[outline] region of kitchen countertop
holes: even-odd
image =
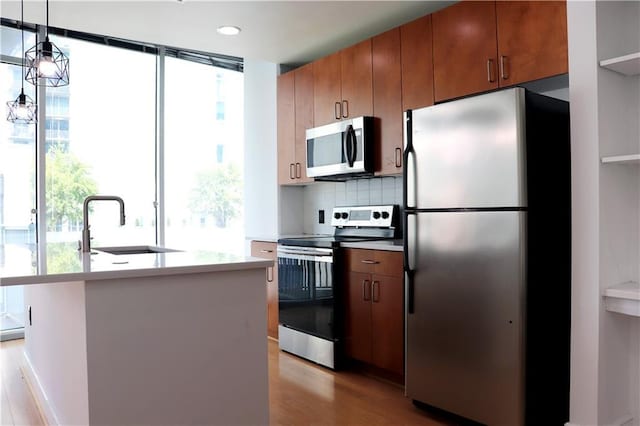
[[[393,240],[382,240],[366,241],[345,243],[341,243],[340,247],[349,248],[367,249],[378,250],[392,251],[403,252],[403,239],[395,239]]]
[[[41,271],[36,266],[36,245],[0,245],[0,253],[4,262],[0,268],[0,286],[22,285],[92,280],[100,280],[209,272],[220,272],[271,267],[274,263],[269,260],[208,251],[178,251],[174,252],[122,255],[115,255],[103,252],[82,253],[78,251],[76,243],[49,243],[46,248],[47,258]]]

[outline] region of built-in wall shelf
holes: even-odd
[[[609,163],[626,164],[640,164],[640,154],[631,154],[629,155],[608,156],[600,158],[603,164]]]
[[[609,311],[633,316],[640,317],[640,284],[637,282],[629,281],[609,287],[604,292],[604,297],[606,309]]]
[[[600,61],[600,66],[617,72],[629,76],[640,75],[640,52],[636,52],[630,54]]]

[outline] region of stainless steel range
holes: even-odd
[[[335,207],[332,212],[331,224],[334,228],[334,235],[312,236],[279,239],[277,253],[278,258],[279,328],[279,345],[281,349],[333,369],[339,368],[341,359],[343,334],[342,306],[342,262],[339,249],[343,243],[400,238],[398,205],[379,205],[377,206]]]

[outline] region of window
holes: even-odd
[[[120,228],[117,203],[100,201],[91,204],[90,217],[92,246],[140,244],[152,244],[156,242],[155,217],[155,93],[156,56],[149,54],[52,35],[52,41],[68,54],[73,71],[69,86],[48,89],[46,99],[46,152],[47,241],[65,241],[75,244],[82,229],[82,202],[86,196],[96,194],[121,196],[125,202],[127,223]],[[100,64],[100,74],[109,77],[96,79],[96,64]]]
[[[166,58],[165,69],[165,176],[166,242],[168,247],[212,249],[229,252],[244,253],[242,162],[243,158],[243,82],[242,73],[174,58]],[[235,96],[224,101],[218,99],[223,87]]]

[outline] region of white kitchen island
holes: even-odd
[[[105,425],[218,424],[269,424],[265,268],[273,264],[268,260],[207,252],[178,252],[123,255],[70,253],[71,246],[49,245],[46,263],[28,273],[2,270],[1,285],[25,285],[25,302],[30,308],[30,317],[25,322],[24,373],[49,424]],[[3,246],[5,259],[11,258],[11,247]]]

